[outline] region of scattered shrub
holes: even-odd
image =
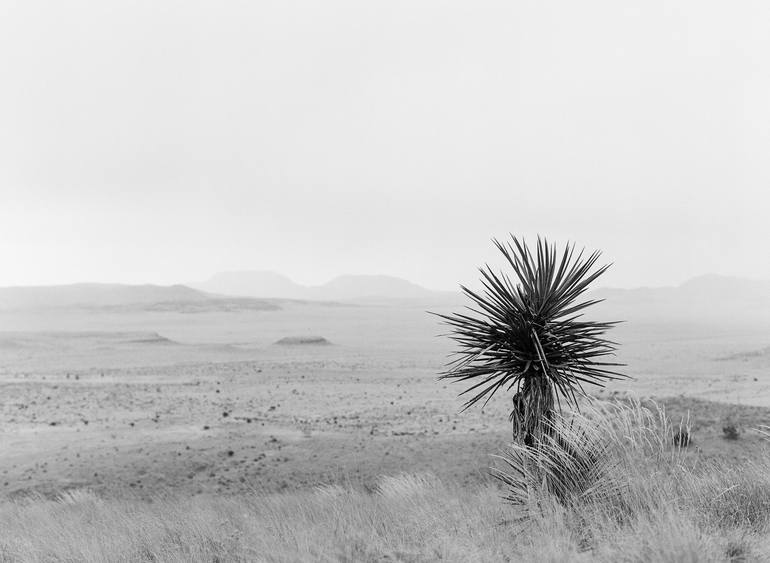
[[[689,430],[685,428],[681,428],[673,435],[673,444],[678,447],[685,448],[689,446],[691,442],[691,436]]]
[[[723,434],[725,439],[732,440],[737,440],[740,436],[740,432],[736,424],[732,423],[727,423],[723,428]]]
[[[401,561],[494,562],[565,561],[587,563],[682,561],[763,561],[770,552],[770,463],[758,453],[755,463],[732,464],[728,462],[688,463],[690,456],[672,444],[674,431],[660,408],[648,406],[596,402],[581,406],[581,413],[555,418],[560,432],[546,435],[540,448],[514,444],[511,448],[527,457],[527,463],[514,463],[526,477],[527,494],[518,496],[516,506],[497,502],[501,489],[492,485],[469,487],[442,482],[430,474],[384,476],[370,492],[353,486],[334,485],[282,494],[249,494],[233,497],[199,495],[187,498],[157,497],[150,504],[136,499],[100,498],[86,490],[71,491],[52,501],[40,496],[0,502],[0,561],[298,561]],[[518,473],[508,465],[508,475]]]

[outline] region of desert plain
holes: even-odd
[[[369,488],[383,475],[426,472],[459,484],[490,481],[488,469],[509,438],[508,397],[495,397],[484,407],[462,411],[461,387],[438,379],[454,346],[434,313],[458,310],[466,303],[459,294],[434,298],[319,302],[281,299],[213,301],[209,303],[11,309],[0,312],[0,494],[10,499],[35,494],[53,496],[70,489],[91,489],[101,496],[157,498],[158,494],[183,495],[292,491],[335,482]],[[770,313],[754,310],[750,320],[725,316],[692,319],[686,315],[663,318],[644,306],[611,309],[612,294],[599,314],[627,320],[612,330],[628,379],[586,391],[599,398],[653,400],[663,405],[671,418],[690,426],[692,456],[748,458],[761,438],[757,429],[770,423]],[[728,439],[724,428],[733,426],[740,439]]]

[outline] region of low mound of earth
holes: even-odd
[[[325,338],[320,336],[293,336],[281,338],[274,344],[281,345],[329,345],[332,343]]]
[[[20,350],[29,347],[29,343],[24,340],[25,339],[6,336],[0,336],[0,350],[11,351]]]
[[[94,350],[116,349],[128,347],[133,348],[137,346],[176,346],[180,343],[153,331],[52,331],[50,332],[10,332],[0,333],[0,350],[10,355],[2,358],[6,360],[15,353],[43,353],[65,355],[74,351],[82,351],[92,354]]]
[[[149,333],[143,333],[127,341],[136,344],[147,344],[170,345],[177,345],[179,343],[161,335],[156,332]]]
[[[216,297],[205,300],[179,301],[168,301],[155,303],[147,305],[139,305],[134,308],[138,310],[153,312],[201,313],[220,312],[265,311],[276,311],[281,310],[281,306],[271,300],[231,297]]]
[[[737,360],[739,361],[762,360],[770,360],[770,345],[761,349],[727,355],[716,359],[719,361],[733,361]]]
[[[170,343],[176,343],[154,331],[47,331],[43,332],[7,331],[0,333],[0,342],[28,345],[44,342],[63,342],[67,341],[78,342],[86,342],[91,341],[123,343],[129,342],[134,343],[155,343],[159,342]]]

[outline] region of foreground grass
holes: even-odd
[[[429,475],[404,475],[381,478],[376,490],[367,492],[353,487],[329,486],[305,492],[267,495],[255,493],[238,497],[157,498],[153,501],[103,499],[87,491],[72,491],[55,500],[29,498],[0,504],[0,561],[352,561],[607,561],[768,561],[770,552],[770,465],[759,451],[755,462],[735,466],[725,462],[695,463],[669,444],[673,430],[652,412],[638,406],[594,413],[595,439],[602,440],[604,460],[596,471],[597,487],[582,488],[574,498],[558,502],[549,489],[530,483],[526,497],[518,507],[499,500],[509,492],[491,485],[467,490]]]

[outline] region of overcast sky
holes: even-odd
[[[106,281],[170,283],[205,279],[220,270],[259,269],[280,271],[302,283],[321,283],[341,273],[395,274],[432,288],[451,288],[475,278],[475,268],[487,259],[497,263],[490,237],[542,235],[599,249],[615,264],[604,283],[618,286],[669,285],[706,272],[770,279],[770,3],[650,0],[644,2],[584,1],[421,2],[417,1],[236,1],[0,0],[0,285]]]

